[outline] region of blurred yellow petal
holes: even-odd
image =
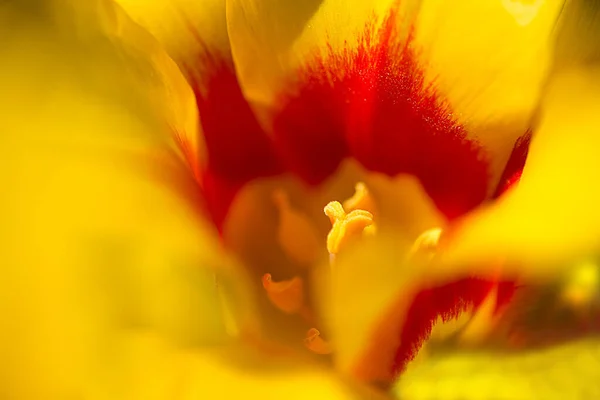
[[[500,173],[516,139],[531,127],[533,114],[538,104],[542,86],[549,72],[555,25],[564,0],[496,0],[492,1],[464,0],[449,2],[437,0],[424,0],[415,24],[416,29],[414,41],[420,52],[420,57],[425,67],[426,81],[431,82],[444,97],[459,120],[465,123],[476,139],[491,153],[492,171]]]
[[[217,51],[222,57],[229,57],[229,43],[225,15],[225,0],[161,0],[155,1],[133,0],[113,0],[121,6],[130,17],[157,38],[171,56],[177,61],[192,60],[200,55],[199,52],[206,50]]]
[[[167,103],[179,101],[182,78],[172,65],[162,68],[169,61],[146,34],[106,1],[70,2],[59,0],[46,3],[33,15],[26,5],[12,3],[1,8],[1,18],[11,23],[1,25],[0,84],[3,88],[0,148],[0,178],[3,182],[0,209],[3,277],[0,290],[3,319],[0,342],[3,364],[0,373],[2,398],[115,398],[108,393],[110,375],[119,362],[119,353],[130,351],[124,339],[131,332],[150,332],[178,346],[221,343],[238,329],[249,301],[236,298],[241,282],[229,262],[224,260],[210,230],[202,223],[196,182],[174,150],[172,130],[187,122],[173,115]]]
[[[431,268],[427,258],[407,257],[413,244],[399,233],[379,232],[373,237],[365,238],[357,245],[336,257],[336,262],[328,280],[320,276],[316,284],[322,296],[328,331],[334,350],[333,358],[338,368],[360,380],[385,385],[393,381],[415,357],[432,332],[436,339],[464,331],[463,343],[471,345],[487,337],[497,320],[497,312],[512,296],[514,289],[512,282],[499,281],[493,270],[476,278],[466,273],[459,276],[438,275],[438,270]]]
[[[185,159],[194,174],[198,174],[198,160],[202,157],[203,149],[198,132],[198,114],[194,94],[188,83],[171,57],[164,51],[159,43],[142,29],[135,25],[121,9],[110,1],[95,1],[73,11],[79,15],[77,22],[69,21],[70,15],[59,11],[60,7],[50,8],[59,27],[74,24],[71,28],[79,35],[86,35],[86,24],[89,19],[101,18],[101,28],[105,39],[122,43],[124,54],[140,60],[129,73],[143,73],[145,78],[136,83],[136,90],[143,93],[149,106],[153,107],[156,114],[164,118],[164,123],[171,129],[174,140],[167,138],[171,144]],[[66,0],[52,0],[58,4],[69,2]]]
[[[194,89],[204,93],[208,90],[209,80],[215,73],[216,63],[230,60],[229,42],[226,29],[224,0],[192,1],[194,0],[160,1],[128,0],[112,0],[120,5],[123,9],[132,19],[156,38],[160,44],[189,78],[193,75]],[[178,131],[180,145],[186,153],[189,164],[194,168],[198,179],[200,179],[200,168],[205,166],[207,155],[203,136],[199,134],[197,125]],[[196,117],[199,111],[194,101],[192,111]]]
[[[598,382],[600,375],[600,342],[595,338],[570,343],[550,348],[537,349],[514,353],[492,352],[457,352],[441,354],[431,354],[428,358],[408,369],[395,386],[394,392],[402,399],[413,400],[440,399],[461,399],[468,400],[483,399],[514,400],[521,399],[542,400],[587,398],[597,398],[600,394],[600,386]]]
[[[574,64],[591,63],[600,61],[600,45],[597,39],[600,34],[600,7],[597,2],[582,0],[574,0],[566,3],[565,8],[561,15],[559,22],[560,30],[558,35],[554,57],[557,68],[564,68]]]
[[[512,273],[542,277],[570,268],[580,259],[598,252],[598,237],[600,233],[600,192],[596,184],[600,179],[600,160],[597,155],[600,148],[600,117],[600,70],[596,65],[571,68],[555,74],[543,104],[543,114],[539,129],[532,142],[528,159],[519,185],[492,206],[468,217],[457,228],[450,240],[441,263],[447,263],[443,270],[452,273],[462,267],[470,269],[484,267],[486,260],[502,258],[507,262],[507,267],[514,266]]]
[[[415,283],[422,281],[427,271],[406,264],[406,254],[411,245],[401,237],[379,234],[373,238],[366,238],[358,245],[348,249],[337,257],[330,279],[324,279],[321,275],[318,280],[318,289],[325,294],[322,298],[329,336],[335,349],[333,356],[337,367],[341,370],[363,380],[384,383],[392,379],[395,353],[400,341],[400,335],[410,301],[418,289]]]
[[[131,378],[131,384],[121,387],[124,399],[176,399],[189,400],[203,398],[220,398],[229,399],[242,398],[272,400],[318,398],[338,400],[363,399],[376,400],[389,398],[381,393],[343,381],[326,369],[298,356],[277,357],[266,358],[255,350],[238,346],[227,349],[222,348],[182,351],[152,337],[131,336],[128,352],[122,355],[120,369]]]
[[[169,1],[115,0],[131,15],[133,19],[155,36],[182,70],[193,90],[196,98],[196,112],[200,118],[201,132],[193,131],[178,132],[189,162],[203,186],[208,209],[216,225],[221,229],[236,192],[249,181],[259,177],[275,175],[280,172],[280,167],[269,140],[256,119],[241,90],[231,55],[225,15],[225,0],[198,1],[190,0]]]

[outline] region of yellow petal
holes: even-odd
[[[282,89],[286,89],[286,85],[290,83],[290,75],[296,75],[296,70],[316,55],[328,56],[328,50],[341,51],[345,48],[354,49],[358,46],[359,36],[368,31],[373,33],[382,27],[385,18],[397,0],[350,1],[346,0],[311,0],[290,4],[286,2],[266,2],[254,0],[227,0],[227,20],[232,50],[240,79],[246,95],[252,102],[271,106]],[[403,2],[401,13],[397,16],[408,15],[417,7],[416,1]],[[367,23],[372,24],[367,30]]]
[[[540,399],[592,398],[600,396],[600,387],[597,383],[600,376],[600,342],[596,339],[587,339],[549,348],[530,350],[513,354],[498,352],[458,352],[434,355],[406,371],[396,384],[394,391],[400,398],[409,400],[434,399],[459,399],[469,400],[494,398],[499,400],[528,399]]]
[[[128,352],[120,355],[118,368],[126,378],[119,387],[123,399],[157,400],[177,398],[187,400],[202,398],[219,398],[230,399],[241,398],[274,400],[283,398],[290,399],[323,398],[336,400],[365,399],[381,400],[389,398],[377,392],[345,382],[337,377],[328,370],[296,355],[276,356],[267,357],[253,349],[240,346],[225,348],[193,350],[181,350],[150,336],[132,335],[129,339]]]
[[[438,227],[443,227],[447,224],[447,220],[438,210],[419,182],[415,177],[403,174],[392,178],[379,174],[367,174],[366,182],[372,194],[380,215],[377,222],[380,227],[401,230],[408,240],[414,240],[425,231]]]
[[[121,6],[130,16],[133,20],[154,35],[160,43],[164,46],[168,53],[178,61],[191,60],[198,56],[200,51],[206,50],[217,51],[221,56],[229,57],[229,44],[225,16],[225,0],[204,0],[200,2],[192,0],[162,0],[149,2],[142,0],[113,0]],[[200,37],[203,42],[198,42]]]
[[[491,315],[497,306],[493,284],[495,277],[491,274],[475,279],[472,275],[450,276],[438,275],[438,271],[430,267],[429,260],[415,257],[407,258],[413,243],[401,235],[383,231],[372,237],[365,238],[357,245],[340,254],[329,279],[318,278],[318,289],[327,294],[321,300],[328,325],[328,335],[335,350],[333,356],[337,367],[360,380],[385,384],[393,381],[428,338],[432,325],[444,323],[450,325],[436,327],[434,333],[437,337],[456,332],[469,322],[466,342],[473,343],[486,336],[495,321]],[[455,325],[452,319],[463,317],[465,312],[471,317]],[[502,302],[507,297],[503,291]]]
[[[195,94],[197,107],[195,111],[200,116],[201,132],[193,131],[178,132],[189,163],[204,187],[207,208],[216,224],[221,228],[235,194],[247,182],[258,177],[271,176],[280,172],[280,167],[269,140],[264,133],[240,88],[231,54],[225,16],[225,0],[198,1],[190,0],[161,0],[152,2],[133,0],[116,0],[131,15],[133,19],[155,36],[182,70]]]
[[[446,100],[459,120],[467,125],[472,135],[488,149],[496,172],[501,171],[515,140],[531,127],[533,113],[538,104],[541,90],[550,66],[555,24],[563,4],[563,0],[503,0],[491,1],[463,0],[452,2],[433,0],[424,0],[416,21],[415,44],[421,51],[420,57],[425,67],[426,81],[431,82]]]
[[[596,3],[588,1],[570,1],[565,4],[565,8],[561,15],[559,22],[560,29],[557,40],[554,58],[558,69],[578,64],[599,62],[600,58],[600,47],[596,39],[600,33],[600,11]]]
[[[411,173],[420,178],[436,205],[450,218],[474,208],[493,192],[516,140],[530,129],[550,63],[554,25],[562,4],[561,0],[552,0],[525,6],[513,1],[490,1],[464,0],[449,3],[435,0],[417,1],[378,0],[355,2],[333,0],[304,2],[291,6],[283,3],[246,0],[228,0],[227,17],[232,51],[242,87],[266,130],[272,133],[289,167],[310,182],[320,182],[334,171],[344,157],[353,156],[369,169],[388,174]]]
[[[334,358],[337,367],[362,379],[386,381],[390,379],[395,350],[398,345],[405,311],[416,288],[413,284],[423,276],[424,271],[417,268],[409,268],[405,263],[406,253],[410,247],[409,243],[401,238],[378,235],[374,238],[364,238],[360,245],[349,248],[338,257],[330,279],[319,278],[319,287],[326,295],[322,298],[329,336],[335,347]],[[396,311],[393,304],[404,299],[405,307],[397,318],[387,316]],[[377,355],[366,361],[364,354],[370,351],[372,346],[378,346]],[[385,320],[387,329],[380,335],[376,336],[374,331]]]
[[[215,69],[220,67],[219,62],[228,63],[231,59],[225,19],[225,0],[209,0],[200,2],[191,0],[162,1],[126,0],[113,0],[137,23],[152,34],[193,84],[195,89],[204,93],[208,90],[209,80],[217,73]],[[196,118],[196,125],[187,127],[177,132],[180,140],[180,145],[186,153],[186,157],[200,181],[200,168],[205,166],[207,160],[206,147],[203,136],[199,133]],[[199,111],[194,100],[190,112],[197,116]]]
[[[3,184],[0,199],[0,248],[2,271],[0,308],[4,320],[0,335],[0,353],[4,354],[0,377],[1,391],[6,398],[116,398],[98,391],[118,361],[114,356],[129,350],[121,340],[128,332],[149,331],[178,345],[221,343],[232,329],[228,316],[245,310],[236,305],[249,302],[223,302],[222,296],[236,293],[240,282],[231,279],[229,268],[198,210],[198,189],[191,175],[175,152],[170,125],[179,123],[165,106],[179,92],[170,79],[182,81],[183,77],[165,74],[159,61],[168,60],[144,33],[105,1],[79,2],[56,1],[45,3],[38,14],[15,3],[2,7],[0,17],[12,23],[0,25],[0,84],[3,89],[0,146],[0,180]]]
[[[506,260],[507,267],[514,266],[512,273],[542,277],[573,267],[580,259],[592,254],[597,254],[600,229],[600,191],[595,183],[600,179],[600,162],[597,155],[600,144],[598,133],[600,126],[600,69],[596,66],[581,66],[562,71],[554,76],[543,105],[543,115],[538,132],[534,138],[520,184],[494,205],[469,217],[457,229],[448,245],[445,257],[440,262],[448,262],[444,270],[455,271],[461,268],[474,268],[485,266],[485,260],[501,258]]]

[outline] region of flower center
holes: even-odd
[[[374,219],[374,203],[364,183],[357,183],[354,195],[343,202],[331,201],[324,208],[324,212],[331,222],[331,228],[324,243],[311,219],[305,214],[293,207],[287,194],[281,190],[276,190],[273,194],[273,200],[279,211],[279,225],[277,231],[277,240],[286,255],[300,265],[308,267],[316,264],[326,248],[330,256],[330,264],[333,268],[335,256],[352,242],[359,239],[364,235],[373,235],[376,231]],[[267,272],[262,279],[262,284],[270,301],[277,309],[286,314],[297,315],[305,319],[309,326],[314,324],[313,311],[306,301],[306,289],[304,279],[298,275],[286,280],[274,281],[271,274]],[[304,346],[316,354],[330,354],[332,350],[332,345],[322,338],[319,330],[313,326],[305,333]]]

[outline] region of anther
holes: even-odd
[[[301,277],[295,277],[291,279],[277,282],[273,281],[271,274],[265,274],[262,279],[263,286],[267,293],[268,297],[272,304],[282,311],[289,314],[294,314],[300,312],[302,309],[304,304],[303,281]]]
[[[363,210],[354,210],[347,214],[339,202],[334,201],[327,204],[324,209],[325,214],[328,216],[332,224],[332,227],[327,237],[327,248],[330,254],[336,255],[344,245],[359,234],[362,234],[364,229],[374,224],[373,220],[373,216],[370,212]]]
[[[344,201],[342,205],[344,210],[347,212],[360,209],[362,210],[366,210],[374,214],[375,207],[371,196],[365,184],[359,181],[355,186],[355,192],[353,196]]]
[[[304,341],[305,346],[311,351],[317,354],[326,355],[332,353],[332,349],[330,344],[321,338],[319,330],[312,328],[307,331]]]

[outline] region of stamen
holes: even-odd
[[[327,248],[330,254],[335,255],[339,253],[340,249],[345,245],[353,238],[362,233],[364,229],[374,224],[373,219],[373,215],[367,211],[358,209],[347,213],[339,202],[334,201],[327,204],[324,209],[325,214],[329,217],[332,224],[332,228],[327,237]]]
[[[272,304],[285,313],[290,314],[294,314],[300,312],[303,308],[304,303],[303,282],[302,278],[298,277],[278,282],[273,282],[271,274],[266,273],[262,279],[263,286],[267,293],[268,297]]]
[[[312,328],[307,331],[304,341],[305,346],[314,353],[323,355],[332,354],[332,349],[330,344],[321,338],[320,333],[317,329]]]
[[[414,257],[418,255],[424,255],[427,259],[431,259],[435,254],[443,230],[438,227],[427,230],[418,236],[410,250],[408,254],[409,259]]]
[[[348,212],[359,209],[366,210],[374,214],[375,214],[374,210],[375,208],[373,200],[365,184],[359,181],[355,186],[355,192],[353,196],[343,202],[343,209]]]
[[[297,262],[303,265],[312,265],[318,258],[320,246],[318,231],[307,216],[298,211],[293,209],[285,192],[278,190],[273,193],[273,199],[279,210],[280,216],[280,220],[278,230],[278,242],[288,257]]]

